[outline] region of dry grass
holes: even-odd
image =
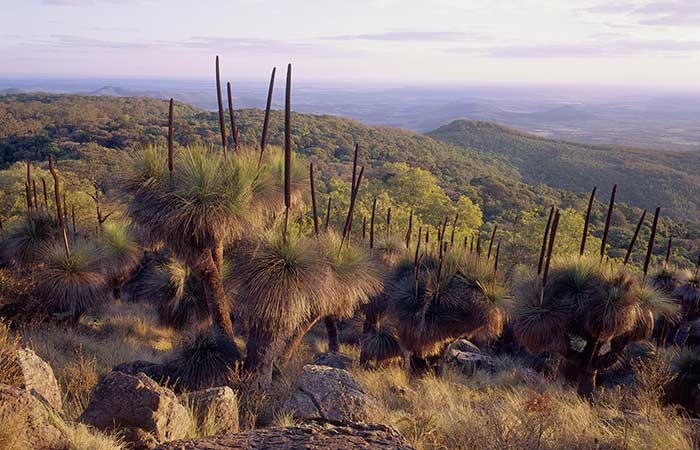
[[[171,350],[179,336],[171,329],[158,326],[152,308],[144,304],[133,304],[115,301],[103,310],[100,317],[83,317],[79,326],[73,329],[48,323],[23,329],[23,340],[51,365],[56,375],[63,393],[66,418],[73,419],[79,415],[87,404],[91,390],[101,377],[118,364],[136,360],[146,360],[160,363]]]
[[[24,425],[24,418],[15,414],[13,415],[9,413],[3,405],[0,405],[0,448],[4,450],[30,450],[25,433],[21,432],[20,431]]]
[[[635,395],[622,391],[602,392],[591,402],[581,399],[574,391],[543,380],[525,381],[514,367],[506,364],[498,374],[477,373],[476,377],[466,378],[451,372],[442,378],[428,377],[410,381],[401,368],[393,367],[371,372],[357,369],[355,375],[368,391],[379,399],[380,408],[373,420],[395,426],[418,450],[449,449],[479,450],[582,449],[693,449],[693,428],[691,423],[673,410],[661,406],[656,395]]]

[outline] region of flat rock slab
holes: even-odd
[[[238,434],[216,436],[187,441],[172,442],[158,447],[157,450],[354,450],[415,450],[395,429],[384,425],[345,422],[336,424],[324,423],[310,423],[289,427],[275,427],[253,430]]]

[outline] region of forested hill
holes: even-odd
[[[628,204],[649,209],[661,206],[665,212],[679,219],[696,219],[700,213],[700,152],[684,151],[658,151],[647,149],[584,144],[546,139],[531,135],[489,122],[456,120],[427,134],[433,138],[462,147],[468,152],[478,151],[501,159],[521,176],[523,181],[529,184],[544,183],[552,187],[577,192],[586,192],[595,184],[607,191],[615,182],[619,185],[618,198]]]
[[[375,168],[386,162],[404,162],[433,172],[449,195],[466,194],[483,207],[486,219],[505,218],[511,221],[516,213],[534,205],[561,201],[562,195],[573,202],[579,199],[543,186],[533,187],[519,181],[517,171],[477,150],[463,149],[414,132],[388,127],[368,126],[353,120],[332,116],[293,114],[293,136],[296,150],[315,161],[323,183],[349,170],[354,143],[361,145],[361,163]],[[0,168],[19,160],[45,160],[50,152],[61,158],[78,158],[107,149],[121,150],[156,143],[166,144],[167,101],[141,97],[116,97],[36,94],[0,96]],[[198,140],[220,146],[218,114],[175,102],[175,142],[185,146]],[[254,109],[238,110],[236,116],[242,140],[255,145],[259,142],[264,112]],[[283,119],[281,111],[273,111],[271,115],[269,143],[282,143]],[[369,169],[365,175],[374,176]]]
[[[556,203],[579,207],[593,185],[598,185],[600,192],[607,192],[614,181],[619,184],[619,199],[632,205],[650,208],[661,205],[665,213],[683,219],[695,219],[700,211],[700,179],[696,169],[700,166],[700,154],[678,153],[577,144],[543,139],[490,123],[457,121],[431,132],[429,136],[395,128],[370,126],[342,117],[293,114],[294,147],[317,164],[323,183],[348,171],[355,141],[361,145],[361,163],[375,168],[386,162],[404,162],[433,172],[449,195],[465,194],[482,206],[486,220],[511,220],[521,211],[537,205]],[[151,98],[32,94],[0,96],[0,167],[6,167],[14,161],[30,159],[44,161],[49,151],[59,157],[76,159],[108,149],[121,150],[165,141],[168,102]],[[220,146],[217,114],[181,103],[175,103],[175,140],[183,146],[199,140]],[[263,112],[254,108],[236,112],[242,141],[253,144],[259,143]],[[281,143],[284,129],[281,111],[273,111],[271,119],[270,143]]]

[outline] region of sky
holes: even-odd
[[[169,0],[0,0],[0,76],[81,77],[126,77],[199,79],[212,76],[215,55],[220,55],[224,78],[235,80],[266,79],[272,66],[282,67],[291,61],[296,79],[371,82],[434,83],[516,83],[656,86],[666,88],[700,88],[700,0],[259,0]]]

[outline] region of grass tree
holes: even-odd
[[[653,330],[655,316],[672,317],[676,311],[672,302],[654,287],[642,281],[625,267],[612,267],[593,258],[579,256],[558,258],[552,261],[545,282],[538,276],[529,276],[517,282],[515,290],[515,300],[511,311],[515,337],[528,351],[560,353],[578,373],[578,390],[583,395],[588,395],[595,389],[597,374],[608,369],[618,362],[629,343],[649,339]]]
[[[360,306],[366,304],[373,298],[380,294],[383,288],[383,278],[379,267],[366,248],[359,244],[351,242],[344,242],[340,236],[332,231],[328,231],[319,238],[322,251],[332,270],[333,280],[333,292],[337,294],[329,301],[315,305],[311,319],[313,321],[325,316],[329,351],[339,351],[339,340],[337,328],[334,321],[351,318]]]
[[[427,357],[441,354],[447,344],[457,338],[477,336],[484,339],[494,338],[500,335],[505,321],[505,310],[503,306],[508,294],[494,269],[494,262],[459,249],[451,249],[443,243],[437,250],[426,252],[417,251],[414,258],[406,260],[395,268],[387,284],[387,294],[389,302],[389,314],[397,325],[400,342],[411,364],[411,370],[421,372],[428,368]]]
[[[11,227],[4,233],[4,237],[2,251],[2,259],[7,263],[13,264],[18,267],[26,267],[29,265],[40,263],[45,250],[54,244],[59,241],[60,232],[57,221],[49,215],[41,213],[34,215],[31,219],[27,217],[22,219]]]
[[[91,308],[106,301],[107,282],[104,272],[100,270],[101,264],[100,253],[90,241],[78,241],[72,245],[71,251],[67,254],[63,245],[57,244],[47,248],[42,258],[45,263],[38,274],[38,281],[33,294],[38,303],[38,309],[44,312],[54,319],[65,321],[72,325],[76,325],[82,314]]]
[[[256,169],[256,155],[250,152],[241,152],[231,159],[208,147],[197,146],[182,149],[173,156],[172,171],[168,170],[167,151],[162,148],[149,148],[134,155],[131,162],[131,169],[124,183],[124,189],[131,197],[128,207],[128,212],[147,242],[162,242],[182,261],[193,269],[203,282],[205,300],[212,313],[217,330],[233,340],[233,329],[229,312],[229,301],[225,293],[222,280],[223,250],[226,245],[249,229],[251,222],[253,197],[266,191],[267,174]]]
[[[205,288],[202,279],[191,269],[186,265],[174,259],[157,264],[155,268],[147,274],[138,287],[138,297],[151,302],[155,305],[156,313],[161,324],[177,329],[198,328],[204,328],[210,324],[212,315],[210,309],[202,297]],[[228,265],[224,265],[225,270]]]
[[[679,281],[672,294],[673,297],[679,305],[681,312],[680,321],[669,330],[669,336],[673,342],[679,345],[684,345],[688,338],[691,326],[691,321],[700,317],[700,258],[693,269],[685,269],[680,272]]]
[[[105,275],[114,299],[121,299],[121,289],[130,276],[139,266],[142,250],[136,239],[134,232],[130,224],[122,222],[112,222],[103,225],[101,232],[98,237],[97,242],[98,249],[102,257]]]
[[[264,388],[271,383],[273,364],[283,353],[287,345],[303,326],[311,320],[314,305],[324,304],[335,296],[331,267],[325,260],[317,242],[313,237],[304,236],[295,224],[289,225],[285,237],[280,223],[260,239],[241,247],[235,256],[235,270],[232,274],[238,293],[239,306],[249,331],[245,366],[247,371],[253,375],[255,382],[253,388]]]

